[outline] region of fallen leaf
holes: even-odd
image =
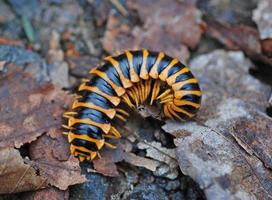
[[[172,134],[176,137],[175,142],[177,149],[177,156],[180,167],[183,173],[193,178],[205,192],[207,199],[271,199],[272,175],[271,171],[272,151],[271,145],[272,131],[272,120],[265,113],[271,88],[250,76],[248,70],[252,64],[247,60],[241,52],[234,52],[217,51],[197,57],[190,63],[191,69],[199,80],[203,95],[202,107],[196,117],[192,122],[180,123],[173,122],[169,120],[163,127],[164,130]]]
[[[45,177],[43,177],[37,174],[37,170],[27,163],[26,164],[27,158],[23,159],[19,151],[11,147],[5,148],[0,148],[0,182],[2,183],[0,186],[0,194],[9,193],[13,193],[27,191],[37,190],[48,186],[48,183]]]
[[[199,41],[203,32],[203,25],[200,13],[192,4],[188,4],[183,2],[179,2],[172,0],[170,2],[166,2],[161,0],[162,1],[136,1],[138,2],[130,1],[127,2],[128,8],[137,12],[144,23],[142,26],[132,26],[125,21],[111,14],[110,15],[107,24],[106,31],[102,39],[102,43],[105,50],[111,53],[128,49],[146,48],[155,51],[163,51],[170,55],[179,59],[185,63],[189,57],[189,51],[187,47],[195,48]],[[156,12],[150,12],[150,10],[156,10]],[[174,18],[177,20],[172,20]],[[167,9],[163,8],[167,7]]]
[[[0,76],[0,107],[1,111],[0,132],[0,143],[1,149],[7,149],[19,148],[26,143],[29,148],[29,159],[23,159],[21,156],[12,162],[14,177],[9,176],[8,174],[4,173],[6,169],[0,173],[4,179],[1,183],[6,183],[11,182],[16,184],[2,184],[8,186],[8,189],[13,188],[10,192],[36,190],[49,185],[58,187],[60,189],[65,190],[71,185],[84,182],[85,178],[80,175],[81,172],[77,158],[69,158],[69,145],[65,136],[61,134],[62,114],[71,102],[72,98],[68,94],[57,87],[49,83],[41,83],[34,79],[31,73],[23,71],[22,67],[11,64],[7,66],[8,71]],[[27,168],[24,173],[28,173],[28,169],[33,170],[35,174],[33,182],[28,183],[28,176],[22,175],[20,162],[24,162]],[[38,185],[35,182],[35,175],[44,181]],[[6,162],[5,157],[0,157],[0,162]]]
[[[21,195],[23,196],[22,199],[25,200],[42,200],[46,199],[59,200],[68,200],[69,198],[69,192],[68,190],[64,191],[59,190],[53,187],[49,188],[44,189],[29,193],[24,194],[26,195]]]
[[[258,32],[254,28],[247,26],[243,25],[235,26],[231,26],[226,24],[222,24],[211,18],[206,16],[205,18],[206,24],[207,22],[208,28],[207,33],[219,41],[223,44],[228,48],[233,50],[233,49],[237,50],[238,49],[244,51],[247,56],[251,58],[251,60],[257,63],[261,63],[263,65],[272,66],[272,59],[261,53],[261,46]]]

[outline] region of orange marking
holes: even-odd
[[[131,108],[134,108],[134,106],[130,100],[129,96],[126,94],[125,93],[122,97],[123,101]]]
[[[178,64],[178,59],[173,59],[165,69],[160,73],[159,78],[163,81],[165,81],[168,77],[168,73],[172,66],[173,67],[177,62]]]
[[[132,82],[130,80],[126,79],[124,75],[122,70],[121,69],[119,65],[119,62],[117,61],[112,57],[107,57],[105,60],[109,61],[114,67],[116,70],[119,76],[121,81],[124,88],[128,88],[132,86]]]
[[[74,124],[81,123],[95,126],[102,129],[105,134],[106,132],[106,135],[109,131],[111,127],[111,124],[103,124],[95,122],[90,119],[84,119],[70,118],[68,121],[68,126],[73,126]]]
[[[100,77],[105,80],[108,84],[110,84],[113,89],[114,89],[118,96],[122,96],[125,92],[125,89],[116,85],[113,81],[109,79],[109,78],[105,72],[102,72],[96,69],[94,69],[89,73],[94,74]]]
[[[145,49],[143,49],[143,59],[140,72],[140,76],[142,79],[147,80],[149,77],[149,75],[146,68],[147,56],[148,58],[149,52]]]
[[[85,107],[93,109],[101,112],[105,114],[110,118],[113,119],[116,113],[115,109],[105,109],[90,102],[81,102],[75,101],[72,106],[72,110],[73,109],[80,107]]]
[[[171,114],[168,109],[168,105],[166,103],[163,107],[164,113],[165,116],[169,118],[173,118]]]
[[[170,113],[175,117],[177,118],[181,121],[186,121],[180,117],[175,111],[175,110],[172,109],[172,105],[174,104],[168,104],[168,108]]]
[[[90,159],[92,160],[96,157],[97,153],[98,152],[92,151],[82,146],[76,146],[72,144],[71,143],[70,150],[72,146],[74,150],[78,149],[79,150],[90,154]],[[81,155],[83,157],[88,157],[88,156],[79,152],[74,152],[74,155]]]
[[[84,84],[82,84],[81,86],[80,84],[79,91],[87,90],[88,91],[94,92],[102,96],[108,100],[116,106],[119,105],[120,101],[121,101],[119,97],[113,96],[111,96],[103,92],[98,88],[97,87],[87,86]]]
[[[201,91],[197,90],[187,90],[189,91],[183,90],[178,90],[180,91],[175,91],[175,98],[180,99],[184,96],[186,95],[193,94],[191,95],[201,96],[202,92],[201,94]]]
[[[133,66],[133,56],[129,51],[125,51],[128,61],[130,68],[130,78],[132,82],[139,82],[140,80],[138,75],[135,71],[135,70]]]
[[[198,109],[200,106],[201,105],[190,101],[177,99],[174,99],[173,101],[176,106],[182,106],[189,105],[194,107]]]
[[[194,78],[192,78],[187,80],[179,82],[178,82],[172,85],[172,89],[176,91],[183,87],[184,85],[192,83],[198,83],[198,81]]]
[[[186,67],[182,69],[176,73],[167,78],[166,81],[169,86],[173,85],[175,83],[176,79],[178,76],[187,72],[189,72],[189,69]]]
[[[157,58],[155,63],[152,67],[149,74],[152,78],[157,79],[159,75],[158,72],[158,68],[157,70],[158,65],[161,61],[165,55],[163,52],[160,52]]]
[[[119,131],[113,126],[112,125],[110,132],[111,133],[118,139],[119,138],[121,138],[121,135]]]
[[[192,116],[193,118],[194,114],[188,112],[181,108],[176,106],[175,104],[171,104],[171,107],[174,111],[185,114],[186,115],[191,118]]]
[[[153,102],[157,97],[160,91],[160,87],[161,83],[160,81],[155,81],[153,88],[152,93],[150,104],[151,106],[153,103]]]
[[[165,91],[156,98],[159,99],[163,98],[169,94],[172,90],[170,89],[168,89]]]

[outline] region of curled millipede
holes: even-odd
[[[67,118],[67,124],[62,126],[67,130],[64,134],[68,135],[68,140],[71,154],[79,158],[80,161],[89,160],[93,160],[96,156],[100,157],[99,150],[106,146],[114,149],[115,145],[109,143],[108,139],[117,139],[121,137],[120,133],[114,125],[113,120],[119,120],[124,121],[129,117],[129,113],[121,105],[125,105],[131,108],[135,108],[147,102],[151,105],[155,103],[161,104],[161,108],[165,117],[183,121],[193,117],[199,109],[201,100],[201,91],[197,79],[193,76],[188,67],[184,66],[179,60],[171,57],[162,52],[154,52],[144,49],[135,51],[126,51],[122,54],[115,56],[109,56],[104,59],[105,63],[101,66],[93,69],[89,72],[94,76],[89,80],[84,82],[79,86],[78,95],[72,106],[72,110],[63,114],[64,118]]]

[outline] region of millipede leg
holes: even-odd
[[[116,146],[107,142],[105,142],[105,145],[110,148],[112,149],[116,149]]]
[[[160,81],[155,81],[153,88],[152,93],[150,104],[151,106],[153,103],[153,102],[157,97],[160,91],[160,87],[161,83]]]
[[[128,117],[129,115],[129,113],[122,109],[118,108],[116,108],[116,112],[120,113]]]

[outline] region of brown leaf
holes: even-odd
[[[271,199],[272,175],[271,171],[272,153],[271,143],[272,133],[272,119],[267,116],[264,112],[267,105],[269,96],[271,89],[249,75],[248,70],[252,64],[246,60],[241,52],[232,52],[216,51],[209,54],[200,56],[194,59],[190,65],[193,72],[200,81],[200,85],[203,93],[203,99],[202,106],[194,122],[188,122],[183,124],[167,121],[163,129],[177,137],[175,143],[177,146],[177,156],[182,172],[192,177],[200,186],[205,192],[207,199]]]
[[[9,65],[9,71],[0,78],[0,108],[2,114],[0,118],[0,147],[11,147],[15,146],[17,148],[21,147],[24,143],[29,143],[35,140],[44,133],[49,131],[57,127],[60,127],[62,119],[61,116],[64,110],[63,108],[69,104],[71,100],[66,93],[50,84],[38,84],[31,76],[31,74],[23,72],[20,68],[14,65]]]
[[[131,27],[125,22],[117,17],[110,15],[108,20],[105,34],[102,40],[103,46],[106,51],[112,53],[118,50],[122,51],[126,49],[145,48],[157,51],[164,51],[170,55],[179,58],[182,62],[186,62],[189,57],[189,52],[187,46],[194,48],[198,43],[203,32],[202,23],[200,16],[200,12],[192,5],[186,3],[182,3],[172,0],[170,2],[161,0],[159,1],[128,1],[128,6],[131,10],[135,10],[144,23],[142,27],[138,26]],[[172,20],[174,18],[177,20]]]
[[[103,149],[102,154],[101,153],[102,157],[101,159],[95,159],[93,162],[94,168],[97,172],[101,173],[106,176],[115,177],[119,175],[119,173],[117,170],[117,168],[116,163],[122,161],[124,158],[124,150],[125,146],[121,144],[122,142],[121,140],[114,144],[118,146],[117,147],[116,149]]]
[[[68,190],[64,191],[59,190],[55,188],[51,187],[51,188],[44,189],[36,191],[37,192],[28,193],[24,195],[23,195],[22,199],[25,200],[49,200],[47,199],[56,200],[68,200],[69,198],[69,194]]]
[[[0,190],[0,194],[7,193],[14,193],[18,192],[36,190],[48,186],[46,178],[38,175],[36,169],[30,165],[26,163],[27,159],[23,159],[20,154],[19,151],[11,147],[5,148],[0,148],[0,183],[1,181]]]
[[[239,49],[245,52],[245,54],[253,60],[253,61],[261,63],[270,66],[272,66],[272,59],[266,56],[261,53],[261,46],[258,31],[253,28],[245,25],[233,26],[222,24],[208,17],[205,17],[205,20],[208,26],[208,34],[209,34],[213,37],[218,40],[226,46],[227,48],[232,49]]]
[[[77,158],[69,158],[69,145],[65,136],[61,134],[62,115],[64,108],[71,104],[72,97],[57,87],[49,83],[40,83],[33,79],[31,74],[23,71],[20,67],[13,65],[9,65],[7,73],[2,75],[0,82],[0,90],[1,100],[0,107],[2,111],[0,127],[0,144],[1,148],[8,148],[13,149],[13,147],[18,148],[27,143],[29,144],[30,160],[25,159],[26,166],[34,171],[46,184],[41,186],[47,186],[48,183],[65,191],[69,185],[85,182],[85,177],[80,175],[80,168]],[[1,174],[4,179],[2,183],[7,183],[11,181],[18,184],[10,184],[10,188],[17,187],[10,192],[33,190],[40,189],[40,185],[36,186],[35,181],[28,183],[27,177],[22,176],[21,168],[19,164],[13,162],[14,166],[15,179],[6,174]],[[0,162],[5,162],[5,158],[0,157]],[[36,187],[29,187],[32,183]],[[20,157],[19,161],[23,159]]]
[[[81,175],[81,170],[79,166],[79,162],[77,158],[70,156],[69,149],[69,144],[61,133],[59,129],[56,129],[58,136],[55,138],[45,135],[41,136],[38,140],[34,141],[30,146],[30,156],[32,161],[30,163],[34,168],[39,169],[39,173],[47,179],[50,184],[62,190],[67,190],[68,186],[76,184],[85,182],[86,181],[85,177]]]

